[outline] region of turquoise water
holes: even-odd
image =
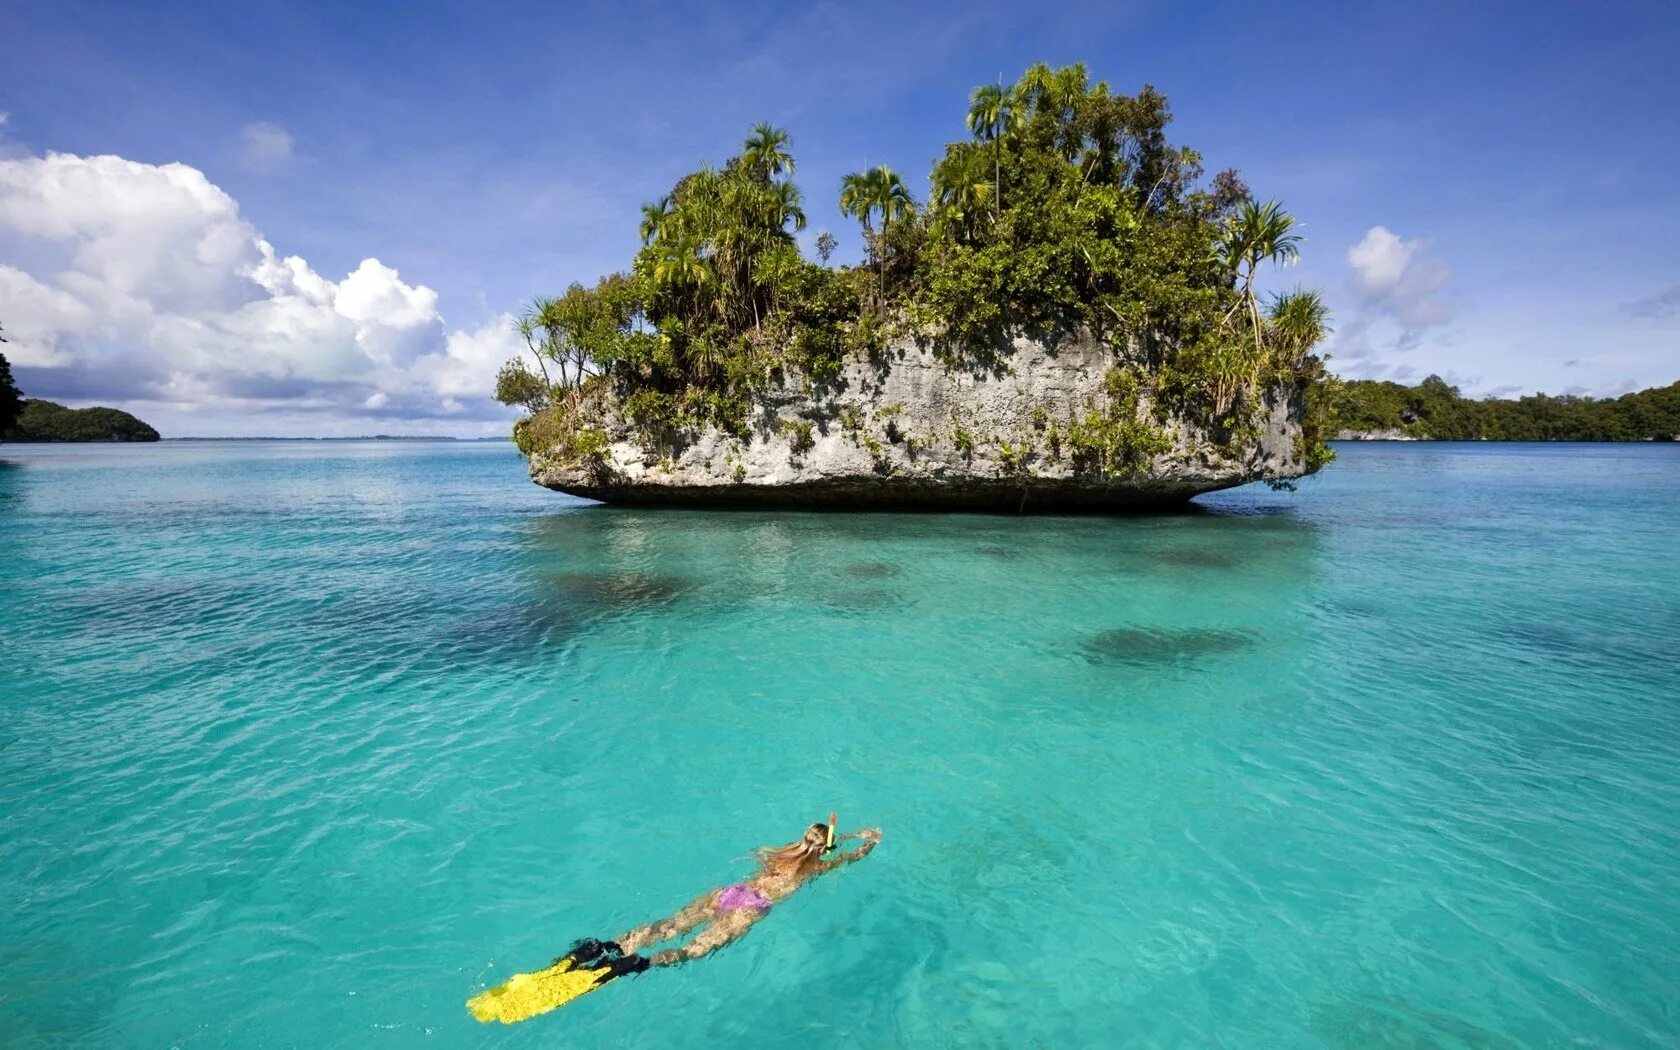
[[[673,1046],[812,1045],[1420,1047],[1675,1046],[1680,1008],[1680,446],[1343,446],[1339,463],[1295,494],[1246,489],[1207,498],[1200,513],[1133,519],[640,512],[584,507],[528,484],[516,455],[500,443],[178,443],[147,447],[0,447],[0,1041],[9,1046]],[[620,982],[551,1015],[511,1028],[477,1026],[462,1001],[513,972],[542,965],[578,936],[618,932],[741,874],[749,847],[790,838],[831,809],[886,833],[876,855],[794,896],[736,946],[690,967]]]

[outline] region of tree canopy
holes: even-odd
[[[1147,84],[1135,95],[1118,94],[1077,64],[1056,69],[1039,64],[1014,84],[977,87],[966,117],[970,138],[948,144],[931,171],[925,198],[885,165],[845,175],[838,188],[840,209],[858,221],[867,257],[858,267],[829,267],[833,234],[817,238],[821,263],[804,258],[794,237],[807,223],[790,136],[783,129],[757,124],[735,157],[688,174],[641,212],[641,247],[627,271],[532,304],[520,326],[533,353],[503,370],[497,396],[532,410],[521,445],[563,437],[581,389],[610,385],[637,422],[652,429],[712,424],[740,433],[753,393],[792,367],[812,384],[831,378],[847,354],[879,352],[893,338],[912,338],[933,344],[953,367],[997,365],[1018,335],[1053,341],[1082,334],[1132,348],[1151,404],[1228,429],[1239,428],[1263,391],[1280,383],[1312,388],[1324,375],[1313,348],[1328,330],[1328,312],[1316,294],[1302,291],[1263,302],[1255,284],[1264,270],[1295,260],[1301,241],[1298,225],[1276,202],[1257,203],[1234,170],[1205,179],[1201,155],[1166,139],[1171,113],[1165,97]],[[1323,454],[1315,430],[1308,451]]]
[[[36,399],[25,399],[15,423],[5,434],[7,440],[23,442],[149,442],[159,440],[160,436],[156,430],[128,412],[108,407],[95,407],[72,409],[53,402]]]
[[[1680,439],[1680,383],[1630,393],[1614,398],[1536,394],[1514,399],[1469,399],[1440,377],[1431,375],[1415,387],[1386,381],[1357,380],[1340,383],[1332,401],[1336,426],[1358,432],[1398,431],[1410,436],[1446,440],[1514,440],[1619,441]]]

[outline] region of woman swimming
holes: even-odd
[[[757,849],[760,870],[747,880],[705,893],[667,918],[638,927],[601,946],[610,953],[614,946],[628,959],[647,947],[674,939],[705,923],[704,928],[687,945],[654,953],[643,966],[625,967],[639,970],[649,966],[671,966],[703,957],[742,936],[775,905],[813,878],[867,856],[881,840],[880,830],[870,828],[829,839],[835,824],[813,823],[799,840],[779,847]],[[821,859],[839,840],[862,839],[861,845],[830,860]]]
[[[880,840],[880,830],[871,828],[837,837],[834,815],[829,822],[812,824],[797,842],[756,851],[760,868],[750,879],[706,893],[669,917],[634,929],[609,942],[586,938],[544,970],[516,975],[468,1000],[468,1008],[480,1022],[514,1023],[542,1014],[627,974],[641,973],[651,966],[667,967],[702,957],[739,938],[777,902],[786,898],[810,879],[868,855]],[[643,948],[679,937],[705,923],[704,929],[686,945],[644,957],[640,952]],[[855,838],[864,840],[859,847],[829,860],[822,859],[838,842]]]

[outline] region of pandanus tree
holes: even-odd
[[[885,235],[892,224],[914,213],[915,204],[900,176],[884,164],[868,171],[848,174],[842,178],[840,201],[842,213],[859,219],[876,256],[880,275],[880,298],[884,302],[884,274],[885,254],[876,241],[873,219],[879,215],[881,236]]]
[[[1254,283],[1260,266],[1270,261],[1285,266],[1298,260],[1302,237],[1294,231],[1296,222],[1274,199],[1260,205],[1250,200],[1242,203],[1228,222],[1221,244],[1224,265],[1240,284],[1239,301],[1233,309],[1245,308],[1250,318],[1254,343],[1258,349],[1262,342],[1261,315],[1254,291]]]
[[[1320,296],[1313,291],[1297,290],[1272,298],[1267,315],[1267,330],[1282,362],[1298,371],[1305,365],[1312,348],[1329,334],[1329,309]]]

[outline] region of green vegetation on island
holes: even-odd
[[[1384,381],[1363,380],[1338,382],[1330,398],[1337,430],[1359,434],[1398,434],[1411,438],[1446,440],[1567,441],[1680,440],[1680,383],[1630,393],[1614,398],[1536,394],[1514,399],[1469,399],[1440,377],[1431,375],[1415,387]]]
[[[127,412],[107,407],[70,409],[53,402],[23,398],[15,383],[6,357],[0,353],[0,440],[21,442],[158,441],[160,436],[155,429]],[[0,344],[7,341],[0,333]]]
[[[154,428],[126,411],[108,407],[95,407],[72,409],[53,402],[36,399],[25,399],[15,424],[5,433],[5,440],[20,442],[150,442],[159,440],[160,436]]]
[[[1065,423],[1071,452],[1104,470],[1140,461],[1164,445],[1167,420],[1189,420],[1236,448],[1255,435],[1268,394],[1283,388],[1297,403],[1308,470],[1327,462],[1322,363],[1312,351],[1327,331],[1327,308],[1310,290],[1262,298],[1255,279],[1268,264],[1293,262],[1301,241],[1293,219],[1274,202],[1257,202],[1233,169],[1206,178],[1198,152],[1168,143],[1168,101],[1149,85],[1131,97],[1090,81],[1082,64],[1054,69],[1039,63],[1013,85],[976,88],[966,120],[972,136],[949,144],[931,172],[929,195],[920,201],[903,178],[886,166],[846,175],[838,189],[841,210],[859,221],[866,256],[857,267],[827,265],[837,242],[828,232],[815,239],[819,260],[804,258],[794,237],[807,221],[788,132],[761,123],[732,159],[688,174],[642,212],[642,247],[627,270],[533,303],[518,325],[532,354],[503,367],[496,397],[530,413],[514,429],[519,448],[581,460],[600,455],[608,441],[587,408],[598,395],[611,395],[651,446],[712,426],[744,438],[755,395],[793,369],[813,388],[833,378],[848,357],[879,355],[895,340],[933,346],[950,369],[1007,371],[1012,339],[1024,336],[1050,345],[1082,335],[1128,350],[1110,378],[1108,408]]]

